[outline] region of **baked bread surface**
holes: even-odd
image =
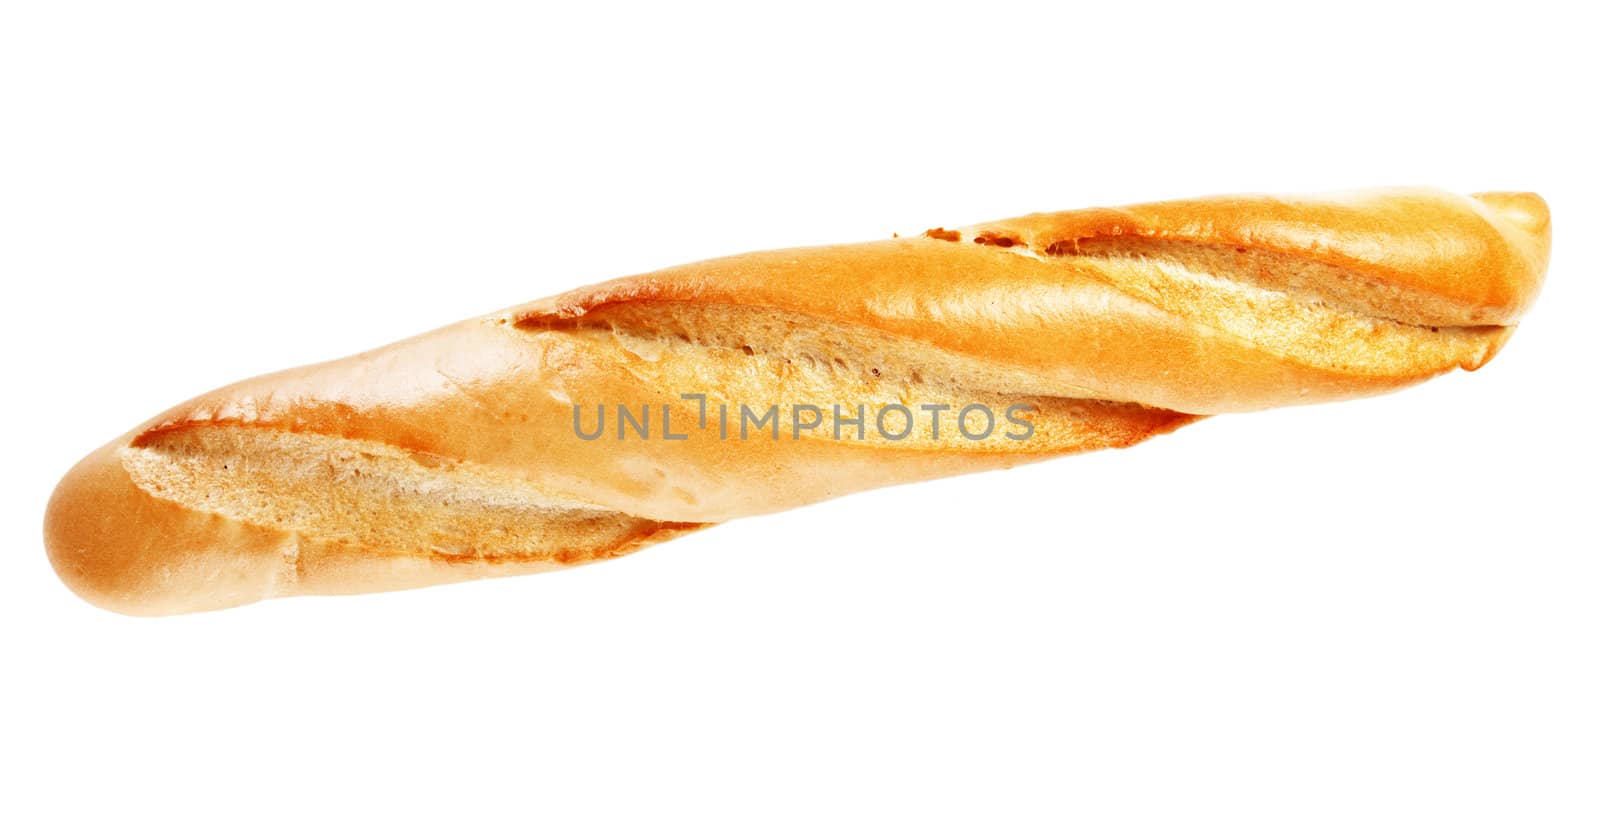
[[[85,600],[123,613],[164,614],[220,608],[283,595],[355,593],[528,573],[606,559],[722,521],[814,503],[855,491],[1133,444],[1210,415],[1373,395],[1489,361],[1536,297],[1549,256],[1548,208],[1533,193],[1454,194],[1410,187],[1302,196],[1241,195],[1042,214],[863,243],[758,252],[694,263],[599,284],[464,321],[356,356],[240,381],[173,407],[88,455],[64,477],[48,505],[44,539],[55,570]],[[751,430],[740,408],[762,415],[775,405],[774,419]]]

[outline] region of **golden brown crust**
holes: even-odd
[[[634,534],[601,551],[495,555],[464,558],[431,550],[387,550],[250,523],[164,499],[136,486],[120,457],[127,447],[121,442],[110,444],[87,457],[66,475],[47,506],[44,544],[59,577],[82,598],[105,609],[132,615],[160,615],[227,608],[278,596],[314,594],[346,594],[406,589],[476,579],[530,574],[613,558],[708,525],[644,521]]]
[[[1549,211],[1537,194],[1487,191],[1468,198],[1429,189],[1373,189],[1311,196],[1240,195],[1235,197],[1178,200],[1118,208],[1031,215],[972,228],[974,241],[998,238],[1053,255],[1079,254],[1096,243],[1134,238],[1164,242],[1202,243],[1317,262],[1373,278],[1377,283],[1439,303],[1430,311],[1419,311],[1406,318],[1407,323],[1433,326],[1512,325],[1533,300],[1548,259]]]
[[[1303,197],[1225,197],[1037,215],[877,242],[751,253],[620,279],[463,322],[349,358],[242,381],[176,406],[93,453],[64,477],[46,513],[46,546],[61,578],[96,605],[137,614],[213,609],[279,595],[382,590],[537,571],[611,557],[721,521],[803,505],[862,489],[1025,463],[1074,452],[1130,445],[1210,414],[1369,395],[1489,360],[1536,295],[1549,251],[1549,215],[1536,195],[1497,193],[1468,198],[1414,188]],[[617,415],[596,440],[581,435],[601,406],[650,412],[656,436],[617,439]],[[772,429],[723,439],[710,409],[778,406]],[[954,431],[948,421],[965,407],[1022,418],[978,439]],[[848,422],[849,414],[890,414],[897,406],[916,416],[901,438]],[[944,408],[943,436],[924,418]]]

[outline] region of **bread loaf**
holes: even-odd
[[[1209,415],[1373,395],[1457,368],[1478,369],[1502,346],[1540,288],[1550,243],[1548,209],[1536,194],[1495,192],[1464,197],[1426,189],[1386,189],[1304,196],[1230,196],[1042,214],[863,243],[749,253],[627,277],[485,315],[355,356],[238,382],[173,407],[88,455],[61,480],[46,511],[45,544],[56,571],[84,599],[117,612],[163,614],[222,608],[282,595],[357,593],[541,571],[610,558],[732,518],[787,509],[870,488],[1025,463],[1074,452],[1127,446]]]

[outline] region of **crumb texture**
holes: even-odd
[[[581,561],[611,554],[669,525],[549,495],[513,474],[492,466],[448,461],[374,442],[216,424],[162,433],[123,451],[123,465],[139,489],[190,508],[316,540],[360,547],[376,554],[422,554],[446,560]]]
[[[740,406],[777,404],[778,433],[794,439],[794,405],[816,406],[815,425],[798,433],[801,442],[844,443],[854,447],[935,452],[1055,453],[1128,445],[1190,417],[1169,410],[1097,398],[1087,390],[1025,366],[984,361],[875,329],[772,308],[664,301],[634,301],[527,329],[581,342],[584,353],[606,354],[649,388],[706,394],[709,409],[728,406],[737,421]],[[968,435],[956,422],[966,408]],[[887,407],[888,414],[881,432],[876,417]],[[852,421],[867,414],[865,431]],[[983,431],[992,414],[995,430]],[[834,405],[843,421],[835,425]]]

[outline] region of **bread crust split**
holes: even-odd
[[[801,506],[861,490],[1131,445],[1210,415],[1367,396],[1407,386],[1456,368],[1476,369],[1496,354],[1537,295],[1549,257],[1550,225],[1546,204],[1534,193],[1490,192],[1465,197],[1428,189],[1396,188],[1301,196],[1237,195],[1039,214],[864,243],[747,253],[621,278],[468,320],[355,356],[241,381],[177,405],[86,456],[59,483],[45,515],[45,545],[58,575],[88,602],[129,614],[167,614],[223,608],[281,595],[360,593],[542,571],[612,558],[726,520]],[[754,432],[722,437],[719,409],[766,411],[777,413]],[[981,425],[986,411],[1000,429],[978,436]]]

